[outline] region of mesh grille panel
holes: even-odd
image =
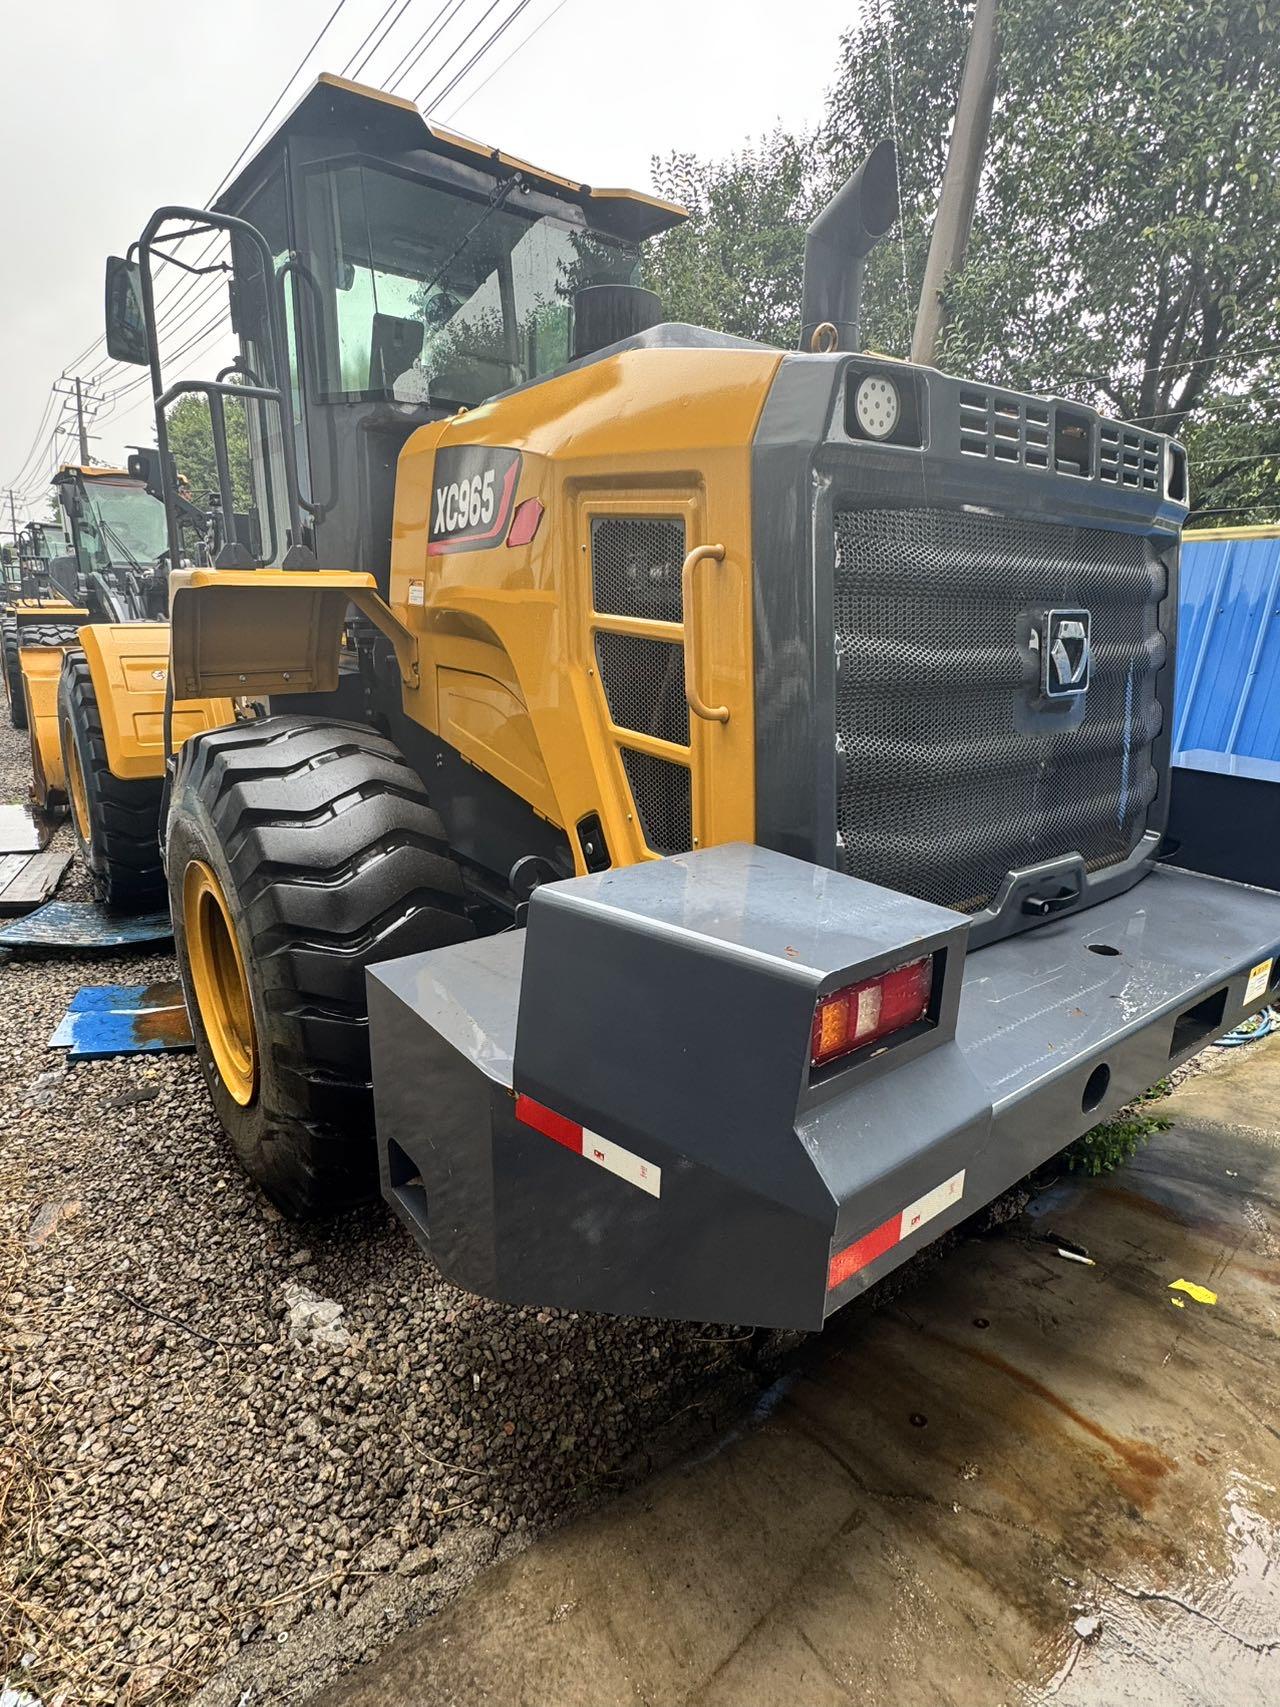
[[[988,905],[1009,870],[1078,852],[1093,870],[1122,861],[1140,841],[1157,784],[1151,748],[1163,720],[1154,680],[1165,653],[1156,608],[1165,591],[1165,572],[1138,535],[930,510],[864,510],[836,514],[835,628],[838,660],[837,745],[843,761],[836,817],[850,873],[968,912]],[[1045,716],[1035,706],[1035,656],[1027,645],[1030,611],[1080,607],[1092,612],[1092,676],[1081,719],[1066,728],[1062,712]]]
[[[679,623],[683,620],[681,572],[685,550],[685,528],[681,518],[641,518],[609,516],[591,519],[591,546],[594,607],[598,612]]]
[[[685,695],[683,646],[632,635],[600,632],[595,635],[597,661],[611,717],[614,724],[681,745],[689,745],[688,707]]]
[[[664,759],[624,748],[621,755],[643,834],[649,847],[659,854],[687,852],[692,848],[690,771],[684,766]]]

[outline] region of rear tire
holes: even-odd
[[[6,613],[0,621],[0,632],[2,636],[4,689],[9,711],[10,722],[14,728],[23,729],[27,728],[27,718],[18,653],[17,618],[11,613]]]
[[[4,667],[6,690],[9,696],[10,718],[14,728],[24,729],[28,727],[27,708],[21,674],[19,652],[22,647],[62,647],[78,643],[79,625],[52,621],[18,623],[17,618],[6,619],[4,630]]]
[[[220,1119],[244,1168],[285,1212],[297,1217],[328,1213],[374,1195],[377,1176],[364,972],[368,965],[472,937],[462,883],[438,816],[429,806],[418,777],[390,742],[367,728],[294,716],[278,716],[196,735],[179,753],[168,822],[166,861],[176,949],[200,1063]]]
[[[161,778],[127,779],[116,776],[110,768],[96,692],[84,651],[65,652],[58,694],[59,733],[73,828],[97,897],[113,908],[140,910],[161,904],[166,891],[159,841],[163,783]]]

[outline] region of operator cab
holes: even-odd
[[[606,296],[616,337],[652,324],[654,297],[638,288],[641,241],[683,218],[681,209],[630,191],[594,190],[465,139],[428,122],[411,102],[324,75],[215,204],[215,212],[245,220],[264,235],[271,257],[289,373],[280,379],[295,450],[303,537],[322,566],[371,571],[387,586],[396,458],[416,427],[551,373],[582,352]],[[234,319],[246,368],[261,374],[263,291],[255,287],[256,245],[233,235]],[[250,435],[259,504],[277,501],[282,487],[266,465],[262,411],[251,411]]]
[[[92,596],[100,607],[125,619],[156,614],[153,604],[163,601],[163,586],[155,578],[156,568],[167,548],[164,506],[124,469],[63,465],[52,479],[56,498],[66,518],[66,541],[59,534],[59,553],[49,560],[49,578],[55,589],[74,604]]]

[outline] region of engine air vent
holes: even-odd
[[[685,526],[681,517],[637,517],[612,515],[591,518],[592,583],[594,608],[598,613],[678,623],[683,620],[681,574],[685,552]]]
[[[691,851],[692,844],[691,774],[686,766],[646,753],[624,748],[621,756],[643,835],[649,848],[661,855]]]
[[[960,389],[960,450],[964,455],[980,456],[1037,469],[1049,469],[1050,463],[1048,407],[1011,395],[981,387],[967,386]]]
[[[1099,433],[1099,477],[1123,487],[1156,492],[1161,489],[1161,440],[1157,437],[1111,423],[1101,423]]]
[[[595,637],[597,663],[611,718],[616,727],[631,730],[682,746],[689,744],[689,717],[685,688],[683,647],[679,644],[628,634],[598,630]]]

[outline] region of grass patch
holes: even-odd
[[[1096,1176],[1111,1172],[1128,1162],[1152,1134],[1168,1129],[1173,1123],[1169,1118],[1149,1111],[1149,1106],[1169,1096],[1173,1088],[1169,1080],[1163,1079],[1118,1113],[1114,1118],[1096,1125],[1065,1149],[1060,1159],[1066,1169]]]

